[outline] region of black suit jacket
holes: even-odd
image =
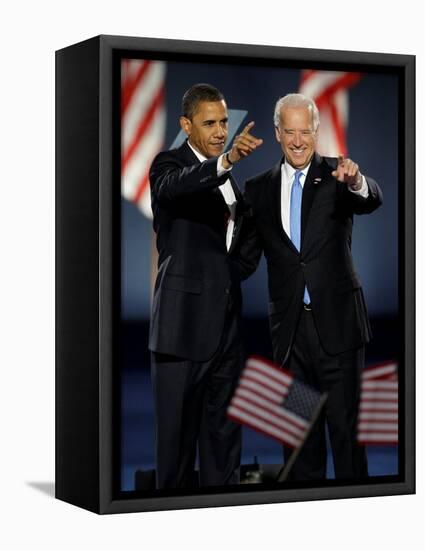
[[[377,183],[370,178],[366,177],[370,195],[365,199],[350,192],[345,184],[339,182],[330,174],[337,166],[337,159],[323,158],[316,154],[313,158],[304,184],[301,219],[301,251],[297,250],[283,229],[281,215],[281,162],[268,171],[248,181],[246,185],[245,198],[251,209],[253,226],[250,238],[245,242],[242,252],[250,263],[257,262],[263,250],[267,261],[269,293],[269,316],[275,360],[282,364],[287,358],[294,336],[303,301],[304,288],[307,283],[312,305],[313,313],[322,346],[330,354],[337,354],[359,347],[370,339],[370,328],[361,284],[354,267],[351,249],[353,214],[363,214],[373,212],[382,202],[382,193]]]
[[[151,165],[150,178],[154,229],[157,234],[157,247],[159,252],[158,273],[155,285],[151,317],[149,347],[153,351],[195,361],[205,361],[211,358],[218,347],[222,333],[225,315],[231,298],[240,310],[240,279],[248,275],[244,273],[243,260],[236,260],[238,245],[244,214],[243,198],[237,185],[229,172],[217,178],[217,158],[211,158],[201,164],[186,142],[177,149],[160,153]],[[237,200],[236,218],[231,248],[228,252],[226,247],[224,217],[228,209],[218,186],[224,183],[229,177]]]

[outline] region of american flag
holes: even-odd
[[[163,148],[166,128],[165,89],[165,79],[166,63],[158,61],[133,59],[123,59],[121,66],[121,191],[123,197],[136,204],[147,217],[152,218],[150,199],[149,176],[149,169],[155,155]]]
[[[354,72],[324,71],[306,70],[301,73],[299,92],[315,100],[320,113],[320,125],[317,148],[319,153],[326,156],[337,156],[341,154],[346,156],[347,150],[345,132],[348,122],[349,106],[348,89],[357,83],[361,78],[362,74]]]
[[[302,445],[323,403],[321,394],[317,391],[296,379],[287,371],[271,362],[256,356],[250,356],[247,361],[227,411],[228,416],[233,420],[248,426],[292,448],[297,448]]]
[[[397,364],[394,362],[388,362],[365,369],[362,375],[361,396],[359,412],[358,429],[358,442],[363,445],[371,445],[384,444],[389,445],[398,443],[398,385]]]

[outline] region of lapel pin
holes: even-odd
[[[317,185],[318,184],[321,182],[321,178],[315,178],[313,182],[313,183]]]

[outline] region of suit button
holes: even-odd
[[[228,288],[225,289],[225,294],[230,294],[230,289]]]
[[[306,267],[307,264],[304,262],[302,262],[300,263],[301,267]]]

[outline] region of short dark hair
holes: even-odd
[[[182,103],[182,115],[191,120],[195,113],[199,103],[204,101],[211,102],[215,102],[224,100],[223,94],[216,88],[210,84],[202,83],[197,83],[187,90],[183,96]]]

